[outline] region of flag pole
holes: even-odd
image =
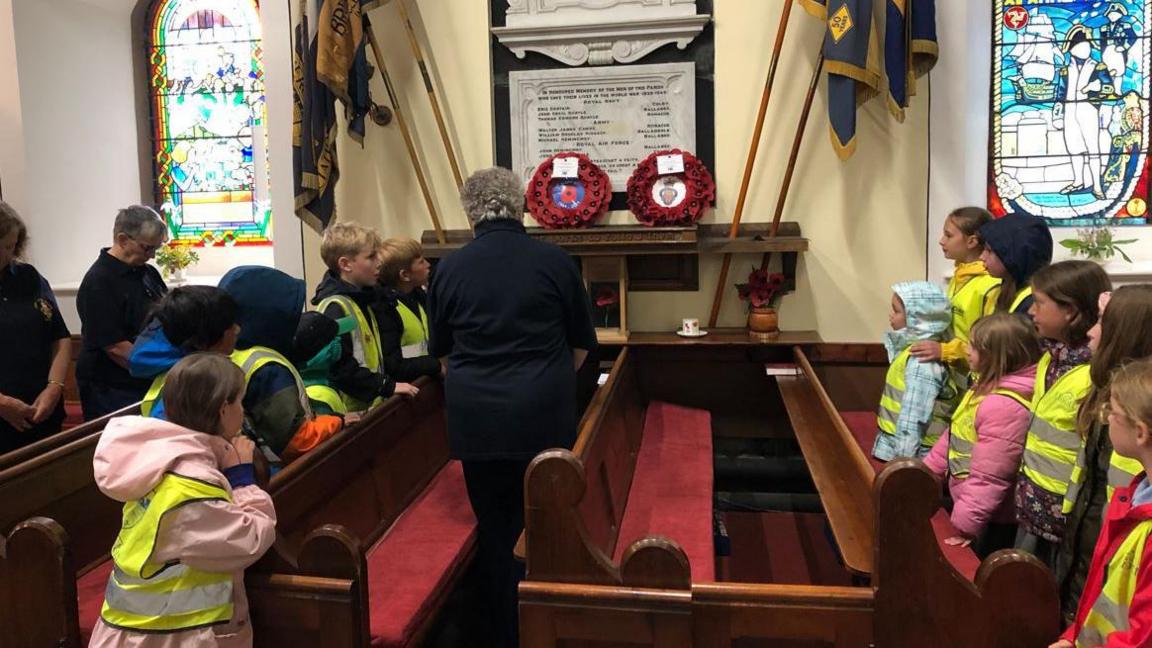
[[[813,73],[793,140],[789,158],[779,193],[768,237],[776,236],[790,190],[798,155],[803,141],[815,94],[819,84],[825,58],[822,42],[821,48],[816,60]],[[766,268],[771,256],[771,252],[764,252],[760,268]]]
[[[410,45],[419,67],[435,118],[441,139],[445,149],[457,187],[461,187],[463,182],[461,173],[435,90],[423,53],[406,7],[406,0],[398,0],[398,4],[400,15],[405,27]]]
[[[772,92],[792,7],[793,0],[784,0],[773,49],[747,157],[737,203],[728,234],[729,240],[738,237],[739,229],[766,116],[766,112]],[[724,253],[722,261],[721,270],[714,297],[709,323],[709,327],[715,327],[722,302],[731,262],[731,253]]]
[[[442,226],[416,151],[408,125],[404,116],[396,93],[389,76],[384,62],[381,50],[372,25],[367,16],[363,16],[364,29],[368,36],[380,74],[392,105],[393,114],[402,135],[419,184],[431,218],[438,242],[442,244],[446,244],[446,237]]]

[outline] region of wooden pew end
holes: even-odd
[[[356,580],[362,580],[367,571],[365,556],[365,552],[359,539],[342,525],[328,524],[315,529],[305,537],[297,557],[297,564],[302,574]]]
[[[573,453],[565,449],[551,449],[538,454],[531,462],[526,472],[525,483],[526,502],[530,508],[544,506],[567,506],[572,507],[578,505],[584,494],[586,487],[583,472],[583,464]]]
[[[1013,636],[1005,638],[1001,645],[1042,646],[1052,641],[1063,629],[1059,612],[1060,608],[1058,587],[1053,574],[1042,562],[1028,552],[1014,549],[1004,549],[994,553],[983,561],[977,573],[976,581],[991,628],[1010,628]],[[1019,596],[1026,591],[1027,596]]]
[[[626,549],[622,557],[620,570],[624,585],[639,588],[691,589],[691,573],[688,558],[680,546],[672,539],[662,536],[649,536],[634,542]]]
[[[0,639],[0,645],[80,646],[76,588],[76,576],[67,533],[59,523],[47,517],[34,517],[16,524],[7,538],[0,534]]]

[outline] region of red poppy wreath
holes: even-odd
[[[526,204],[529,212],[542,227],[552,229],[589,227],[599,220],[608,209],[612,193],[608,175],[582,153],[566,152],[552,156],[539,165],[530,181],[525,194]],[[562,158],[577,158],[578,166],[574,177],[554,177],[554,162]]]
[[[627,205],[641,223],[650,226],[687,226],[699,221],[706,208],[715,202],[715,184],[710,173],[701,161],[690,153],[676,149],[652,153],[636,167],[627,184]],[[661,174],[657,163],[660,156],[682,156],[683,171]]]

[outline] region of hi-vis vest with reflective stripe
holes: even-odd
[[[255,346],[247,349],[234,351],[231,356],[232,361],[243,371],[246,383],[250,381],[252,377],[259,369],[268,364],[278,364],[290,372],[295,382],[297,389],[298,399],[308,419],[313,418],[313,413],[302,377],[291,362],[280,353],[268,347]]]
[[[1113,451],[1110,455],[1106,493],[1107,501],[1110,501],[1116,488],[1130,485],[1135,476],[1141,472],[1143,468],[1139,461],[1119,455]],[[1087,449],[1082,445],[1076,457],[1076,462],[1071,475],[1071,480],[1062,505],[1062,512],[1066,515],[1072,511],[1086,480],[1086,457]]]
[[[885,388],[882,395],[878,411],[877,422],[880,431],[887,434],[895,434],[900,413],[902,400],[905,389],[905,369],[910,356],[910,349],[905,349],[893,361],[887,373]],[[931,448],[948,426],[959,397],[949,377],[949,383],[940,394],[946,398],[938,398],[935,402],[927,430],[921,442],[922,448]]]
[[[948,296],[952,305],[952,330],[954,337],[967,341],[971,328],[980,318],[984,316],[985,304],[989,298],[989,294],[999,287],[1001,280],[990,275],[984,274],[970,278],[963,286]]]
[[[1013,312],[1029,297],[1033,295],[1033,290],[1031,286],[1027,286],[1018,292],[1010,307],[1009,312]]]
[[[338,304],[344,312],[346,317],[351,316],[355,318],[357,326],[352,332],[353,354],[359,364],[373,371],[379,371],[382,363],[382,357],[379,339],[380,335],[378,326],[374,313],[370,310],[366,313],[349,297],[345,295],[334,295],[321,301],[317,308],[322,313],[333,303]]]
[[[401,318],[403,325],[403,330],[400,345],[403,359],[420,357],[428,355],[429,326],[426,312],[423,306],[418,306],[419,316],[406,305],[398,301],[396,308]]]
[[[1146,542],[1152,531],[1152,521],[1144,521],[1135,526],[1108,562],[1103,588],[1090,610],[1076,638],[1076,648],[1098,647],[1106,644],[1108,636],[1114,632],[1127,630],[1129,626],[1129,608],[1137,588],[1137,580]]]
[[[322,314],[330,304],[338,304],[346,316],[353,316],[357,323],[356,329],[350,332],[353,346],[353,354],[359,364],[375,372],[380,372],[382,363],[379,328],[374,313],[370,310],[366,313],[347,295],[334,295],[323,300],[317,307]],[[369,404],[348,394],[341,392],[346,411],[362,411],[378,405],[383,399],[378,397]]]
[[[145,417],[151,417],[156,404],[160,401],[161,392],[165,383],[168,372],[166,371],[155,377],[144,397],[141,403],[141,415]]]
[[[306,393],[311,400],[321,403],[330,408],[333,413],[342,415],[347,413],[347,407],[339,391],[327,384],[313,384],[306,386]]]
[[[1077,416],[1080,404],[1091,388],[1090,366],[1086,364],[1076,366],[1063,375],[1050,386],[1046,384],[1046,374],[1053,357],[1046,352],[1037,366],[1036,388],[1033,399],[1033,417],[1027,437],[1022,464],[1022,472],[1030,481],[1049,492],[1064,496],[1072,479],[1073,468],[1083,443],[1076,429]]]
[[[152,558],[160,525],[166,514],[192,502],[213,501],[231,501],[228,492],[222,487],[169,472],[147,496],[124,504],[122,528],[111,551],[115,566],[107,585],[101,618],[110,625],[135,631],[174,632],[227,622],[233,616],[233,583],[231,574],[206,572],[193,569],[181,563],[156,563]]]
[[[965,478],[969,475],[973,450],[978,441],[978,431],[975,425],[975,418],[979,405],[986,396],[975,397],[975,392],[970,389],[964,396],[953,415],[949,432],[948,464],[950,477]],[[991,392],[1013,399],[1028,409],[1031,405],[1030,401],[1018,393],[1007,389],[998,389]]]

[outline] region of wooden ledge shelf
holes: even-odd
[[[577,257],[623,256],[627,259],[629,291],[699,291],[699,255],[734,254],[758,255],[776,252],[781,255],[782,270],[790,284],[794,285],[799,254],[808,250],[810,241],[802,236],[799,224],[794,222],[781,222],[776,237],[769,237],[770,223],[752,223],[740,227],[740,237],[728,239],[729,225],[711,223],[685,227],[646,227],[638,224],[597,226],[584,229],[549,230],[538,227],[527,227],[528,233],[535,238],[555,243]],[[421,241],[425,258],[438,259],[464,246],[474,238],[471,230],[445,230],[446,243],[439,243],[433,231],[427,230],[422,234]]]
[[[609,225],[580,229],[550,230],[538,227],[527,227],[528,233],[536,238],[554,243],[576,256],[625,255],[708,254],[741,253],[799,253],[809,250],[809,241],[801,235],[799,224],[794,222],[782,222],[775,237],[769,237],[769,223],[755,223],[742,226],[740,230],[741,236],[731,240],[727,236],[728,226],[721,224],[704,224],[688,227],[647,227],[640,225]],[[426,230],[421,237],[426,258],[437,258],[462,247],[474,238],[471,230],[446,230],[446,243],[438,243],[434,231]]]
[[[773,338],[762,338],[751,336],[745,328],[717,328],[708,329],[708,335],[693,338],[682,337],[673,332],[631,332],[624,345],[629,346],[788,346],[816,344],[823,342],[816,331],[781,331],[779,335]]]

